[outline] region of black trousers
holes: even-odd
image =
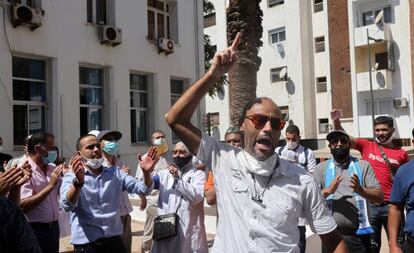
[[[357,235],[353,232],[347,229],[343,229],[339,228],[338,230],[342,235],[343,239],[345,242],[350,253],[371,253],[371,236],[369,235]],[[324,253],[328,252],[322,245],[322,252]]]
[[[101,238],[93,242],[87,244],[79,245],[74,245],[74,252],[77,253],[127,253],[127,249],[126,249],[121,237],[122,236],[112,236],[114,237]]]
[[[52,221],[54,222],[46,223],[29,223],[32,229],[42,251],[42,253],[58,253],[59,251],[59,236],[60,234],[59,225],[58,221]]]
[[[402,248],[404,253],[410,253],[414,252],[414,238],[411,238],[407,236],[407,237],[404,243]]]

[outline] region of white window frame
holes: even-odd
[[[361,26],[368,26],[374,24],[374,21],[377,14],[382,10],[384,10],[384,15],[381,20],[380,23],[388,23],[392,22],[392,10],[391,6],[383,6],[385,7],[380,7],[372,9],[367,11],[363,11],[361,14],[361,19],[362,21]],[[364,15],[370,13],[371,15],[371,23],[367,24],[365,24],[365,20]],[[390,9],[389,16],[390,14],[389,21],[385,22],[385,16],[386,14],[385,9],[386,9],[388,8]]]
[[[320,12],[323,11],[324,7],[323,8],[324,3],[323,0],[313,0],[313,7],[314,13]]]
[[[326,134],[330,132],[330,129],[331,127],[329,123],[329,119],[327,118],[319,118],[318,121],[318,128],[319,134]],[[320,122],[322,121],[328,121],[326,122]]]
[[[270,81],[271,83],[275,83],[284,82],[288,80],[287,75],[288,77],[287,73],[286,75],[282,80],[279,76],[280,71],[284,68],[288,68],[285,66],[281,66],[283,67],[279,67],[270,69]],[[276,78],[272,78],[275,76],[276,76]]]
[[[322,93],[327,92],[327,77],[325,76],[321,76],[316,78],[316,83],[317,93]],[[325,78],[325,79],[324,83],[321,79],[322,79]]]
[[[284,4],[284,0],[268,0],[268,8],[270,8],[280,5]]]
[[[100,88],[102,90],[101,95],[102,93],[102,99],[101,97],[102,104],[100,105],[80,104],[79,103],[80,108],[87,108],[88,115],[87,120],[87,124],[88,132],[92,130],[100,130],[104,128],[105,122],[105,114],[104,110],[105,96],[105,90],[104,86],[105,82],[105,70],[104,68],[85,66],[80,65],[78,70],[80,74],[80,68],[85,68],[90,69],[101,70],[102,79],[102,83],[101,86],[85,84],[80,83],[80,79],[79,82],[79,100],[80,98],[80,89],[83,88],[92,88],[96,89]],[[92,111],[93,110],[98,110],[100,109],[101,111],[101,129],[92,129],[90,119]],[[81,120],[81,118],[80,117],[79,120],[79,124]]]
[[[319,36],[314,38],[314,43],[315,53],[318,53],[325,52],[325,36]],[[318,39],[323,39],[323,41],[318,41]]]
[[[147,14],[149,10],[150,11],[154,13],[154,25],[153,29],[154,33],[154,38],[150,37],[149,30],[148,30],[147,31],[147,38],[151,40],[155,40],[159,38],[158,31],[158,14],[160,14],[164,16],[164,38],[166,38],[171,39],[172,35],[172,31],[171,22],[172,22],[171,15],[171,7],[169,2],[168,1],[160,0],[156,0],[163,3],[164,5],[164,10],[161,10],[151,6],[147,6]],[[147,29],[149,28],[148,17],[147,18]]]
[[[30,117],[32,109],[33,108],[43,108],[44,110],[44,124],[45,122],[44,129],[42,129],[43,133],[47,131],[47,117],[48,119],[47,111],[47,107],[46,109],[48,98],[48,83],[47,79],[48,73],[47,66],[47,62],[44,60],[32,58],[22,57],[17,56],[12,58],[19,58],[31,61],[32,60],[34,60],[43,61],[45,65],[45,74],[44,72],[45,79],[38,79],[28,78],[16,77],[12,76],[12,81],[16,80],[21,81],[26,81],[38,83],[42,83],[46,86],[44,87],[45,93],[45,102],[37,101],[15,100],[13,97],[13,111],[15,105],[22,105],[27,106],[27,112],[26,110],[27,116],[26,123],[25,121],[27,131],[26,136],[30,135],[30,124],[35,122],[31,122],[31,117]],[[13,143],[15,143],[14,136],[13,137]],[[21,146],[16,144],[15,144],[14,146]]]
[[[131,86],[131,78],[130,81],[130,96],[132,92],[133,93],[137,93],[138,95],[143,93],[146,94],[147,103],[147,107],[133,106],[130,105],[130,112],[133,111],[136,113],[138,112],[142,112],[142,111],[146,112],[146,120],[145,124],[146,130],[147,132],[145,136],[145,140],[138,140],[138,134],[137,136],[137,140],[135,141],[132,140],[132,133],[131,134],[131,144],[141,144],[146,143],[148,142],[149,126],[149,102],[150,104],[149,97],[150,90],[149,85],[150,79],[149,75],[142,74],[130,73],[130,77],[134,75],[137,76],[145,76],[146,78],[146,90],[136,89],[132,89]],[[133,130],[131,127],[131,133]],[[138,125],[136,121],[135,123],[137,125]]]
[[[270,30],[269,31],[269,41],[270,45],[275,45],[282,42],[286,41],[286,31],[285,26],[274,29]],[[272,37],[272,35],[276,35],[277,37],[277,41],[275,42],[273,42]],[[284,33],[284,39],[281,38],[281,34]]]

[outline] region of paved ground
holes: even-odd
[[[132,221],[132,237],[133,235],[132,242],[132,252],[135,253],[140,253],[140,247],[141,243],[144,224],[141,222],[136,221]],[[73,252],[73,247],[70,243],[70,236],[68,237],[62,238],[60,241],[60,252],[67,252],[65,253]],[[208,239],[209,247],[211,247],[213,242],[214,235],[209,234],[207,235]]]

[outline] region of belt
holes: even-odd
[[[53,228],[58,226],[58,221],[51,221],[53,222],[43,223],[37,222],[33,222],[29,223],[32,228]]]
[[[338,227],[337,229],[341,234],[351,236],[356,235],[356,229],[346,228],[342,227]]]
[[[118,239],[122,240],[120,236],[113,236],[111,237],[103,237],[96,240],[92,242],[80,245],[74,245],[75,250],[76,249],[79,249],[93,247],[101,246],[107,243]]]

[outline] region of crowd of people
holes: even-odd
[[[76,153],[66,161],[60,157],[52,134],[36,133],[24,139],[24,154],[16,159],[0,152],[0,252],[58,252],[60,231],[59,222],[60,209],[70,213],[71,242],[75,252],[131,252],[131,218],[132,206],[127,193],[135,193],[140,197],[141,209],[147,213],[140,252],[209,252],[204,222],[204,198],[208,204],[217,206],[217,227],[212,252],[306,252],[306,225],[322,240],[322,252],[379,252],[381,247],[381,231],[385,227],[390,252],[414,252],[414,183],[413,162],[408,162],[407,153],[393,142],[394,124],[392,118],[383,116],[376,118],[374,124],[375,140],[351,137],[342,127],[338,109],[331,111],[334,128],[326,137],[332,158],[318,163],[312,150],[300,144],[300,129],[291,123],[286,128],[279,107],[269,98],[263,97],[250,100],[242,110],[239,126],[230,127],[224,137],[225,143],[209,136],[191,124],[191,118],[200,101],[216,81],[231,69],[237,59],[236,53],[240,38],[238,34],[231,46],[215,55],[210,70],[187,90],[165,115],[166,122],[181,140],[170,151],[164,132],[157,130],[152,133],[150,147],[145,155],[137,155],[138,165],[136,176],[131,176],[131,169],[119,158],[119,142],[123,133],[111,130],[93,130],[76,141]],[[283,128],[285,131],[285,145],[278,146]],[[352,147],[361,153],[361,159],[351,156]]]

